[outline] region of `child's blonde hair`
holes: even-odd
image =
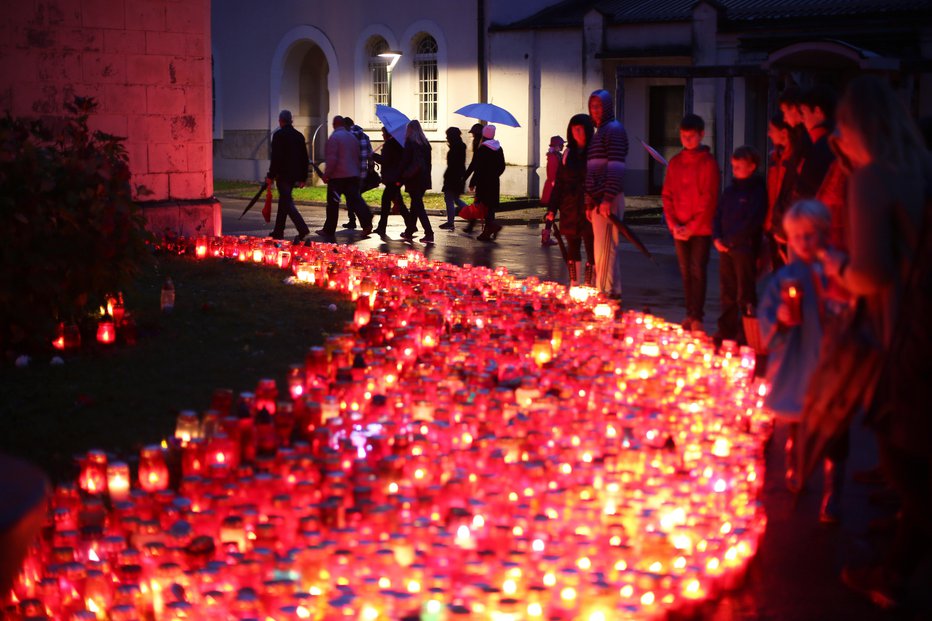
[[[788,222],[794,222],[802,220],[807,220],[813,223],[822,236],[827,236],[829,232],[831,224],[831,216],[827,207],[820,201],[816,199],[804,199],[795,203],[788,209],[783,218],[784,228]]]

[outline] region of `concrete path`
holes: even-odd
[[[926,586],[932,583],[926,570],[913,590],[924,612],[917,617],[879,611],[847,590],[837,578],[843,564],[868,560],[885,541],[867,535],[869,520],[892,511],[871,506],[868,496],[877,489],[852,483],[850,474],[874,465],[876,454],[869,432],[856,424],[844,498],[844,520],[839,527],[825,527],[817,521],[822,476],[814,476],[796,504],[782,482],[784,432],[779,427],[768,449],[767,479],[763,501],[769,517],[768,528],[744,585],[709,608],[703,618],[718,621],[749,620],[798,621],[932,619],[932,604]],[[387,238],[361,238],[360,233],[338,229],[337,243],[351,243],[385,252],[404,253],[414,249],[431,258],[461,265],[504,266],[514,275],[566,282],[567,272],[558,248],[540,246],[540,221],[542,208],[502,213],[504,227],[495,243],[477,242],[463,232],[459,221],[455,232],[440,231],[436,226],[444,221],[440,213],[432,214],[436,245],[408,244],[398,237],[404,229],[400,216],[390,217]],[[671,237],[660,224],[633,227],[653,254],[655,263],[650,262],[631,245],[623,241],[623,308],[647,310],[674,323],[685,317],[681,284]],[[237,218],[247,202],[240,199],[223,199],[223,234],[231,235],[266,236],[272,227],[261,219],[258,206],[241,220]],[[719,310],[718,266],[717,253],[713,250],[709,268],[709,283],[704,328],[712,334]],[[322,225],[325,210],[319,205],[299,205],[299,209],[313,232]],[[296,235],[290,224],[285,237]],[[346,221],[345,210],[341,210],[340,224]],[[312,234],[309,239],[321,241]]]

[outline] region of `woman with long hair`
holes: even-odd
[[[587,114],[577,114],[570,118],[567,129],[567,147],[556,171],[554,184],[549,198],[546,218],[547,222],[553,222],[557,213],[560,215],[559,230],[566,240],[567,264],[571,286],[576,284],[578,263],[581,259],[580,248],[585,244],[586,258],[584,284],[594,286],[594,241],[592,225],[585,215],[585,186],[588,148],[594,132],[594,127],[591,117]]]
[[[434,238],[433,231],[425,209],[423,198],[426,191],[431,188],[431,147],[419,121],[415,119],[409,122],[406,129],[404,150],[402,156],[400,180],[395,183],[399,186],[403,184],[410,197],[410,215],[406,224],[406,229],[400,236],[405,239],[412,240],[417,229],[417,224],[419,220],[426,234],[420,240],[427,244],[434,244]]]
[[[822,256],[826,273],[837,280],[863,306],[864,326],[885,353],[890,351],[901,320],[901,302],[916,252],[932,175],[932,161],[917,127],[900,100],[886,82],[874,76],[862,76],[850,82],[838,106],[835,145],[850,168],[847,192],[847,253],[829,250]],[[865,419],[876,433],[882,469],[902,500],[895,537],[889,554],[882,565],[843,570],[842,579],[850,587],[883,606],[899,605],[910,577],[932,547],[932,429],[926,407],[928,377],[913,377],[915,369],[928,369],[929,352],[923,347],[912,348],[912,359],[904,360],[900,354],[887,363],[898,371],[882,375]],[[909,336],[914,341],[928,341],[929,327]],[[922,248],[924,255],[932,249]]]

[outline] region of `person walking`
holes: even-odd
[[[463,185],[467,187],[472,191],[475,186],[473,179],[475,173],[476,159],[479,147],[482,141],[482,131],[484,126],[479,123],[473,124],[468,133],[472,136],[470,162],[464,174]],[[475,229],[476,219],[470,219],[464,229],[465,233],[470,233]]]
[[[360,194],[360,152],[359,141],[346,129],[343,118],[338,115],[333,118],[332,125],[333,131],[326,142],[324,180],[327,184],[327,194],[326,217],[323,228],[317,231],[317,235],[334,240],[339,214],[339,204],[341,195],[345,197],[348,210],[355,211],[363,227],[363,234],[368,235],[372,230],[372,215]]]
[[[383,236],[387,234],[387,221],[394,205],[402,216],[406,224],[411,216],[403,200],[400,188],[396,184],[400,177],[403,147],[384,126],[382,130],[383,141],[381,153],[373,152],[372,157],[381,167],[381,178],[385,188],[382,195],[379,221],[375,231],[378,235]]]
[[[294,242],[302,242],[309,232],[309,228],[295,206],[292,194],[294,187],[305,187],[309,172],[309,158],[304,135],[293,127],[292,113],[286,109],[279,113],[279,129],[275,131],[272,137],[270,166],[265,181],[270,186],[275,181],[279,194],[278,205],[274,227],[270,235],[273,239],[283,239],[286,217],[290,217],[298,232]]]
[[[466,169],[466,146],[462,138],[461,131],[458,127],[449,127],[446,131],[446,136],[449,148],[447,155],[447,166],[444,172],[442,189],[447,213],[447,221],[439,226],[440,229],[455,231],[455,218],[457,211],[467,204],[460,198],[463,192]]]
[[[500,177],[505,169],[505,162],[503,150],[499,142],[495,139],[496,125],[486,125],[482,130],[482,141],[479,146],[475,158],[475,171],[472,181],[475,187],[476,201],[485,206],[486,210],[483,231],[475,238],[480,241],[491,241],[495,240],[502,227],[494,221],[500,200]]]
[[[413,240],[414,234],[417,230],[417,222],[420,222],[425,234],[420,241],[427,244],[434,244],[434,234],[424,205],[423,198],[426,191],[431,188],[431,148],[428,140],[421,127],[420,122],[416,119],[409,122],[406,129],[405,142],[400,169],[400,177],[395,186],[399,187],[403,184],[410,197],[411,210],[406,223],[406,230],[402,233],[401,237],[407,240]]]
[[[346,128],[359,141],[360,153],[360,196],[366,189],[364,186],[368,173],[370,160],[373,154],[371,142],[367,134],[349,117],[344,117],[343,121]],[[348,209],[348,221],[342,225],[343,229],[356,230],[356,217],[353,211]]]
[[[707,271],[713,232],[713,220],[718,201],[720,177],[718,166],[708,147],[702,144],[705,123],[702,118],[694,114],[687,114],[680,123],[680,138],[683,149],[670,160],[663,186],[662,196],[664,217],[673,236],[679,266],[683,282],[686,306],[686,317],[681,326],[688,330],[702,330],[707,284]]]
[[[599,290],[616,299],[621,298],[621,257],[617,249],[621,236],[611,217],[621,220],[624,216],[625,203],[624,194],[624,179],[625,163],[629,145],[626,130],[614,115],[614,104],[611,96],[606,90],[596,90],[590,96],[588,102],[589,113],[596,129],[587,155],[586,206],[587,219],[593,224],[596,285]]]
[[[587,114],[577,114],[570,119],[567,129],[567,147],[553,173],[553,186],[548,198],[548,208],[546,220],[551,229],[557,213],[560,217],[559,230],[566,240],[567,262],[570,287],[577,283],[577,266],[581,259],[580,246],[585,244],[586,258],[584,284],[591,286],[594,282],[594,244],[592,224],[586,217],[585,204],[585,187],[588,149],[594,133],[592,119]]]

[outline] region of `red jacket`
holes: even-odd
[[[713,232],[713,220],[718,201],[720,181],[720,175],[718,166],[708,147],[703,145],[694,150],[683,150],[672,158],[668,165],[662,193],[664,216],[671,231],[677,226],[687,226],[689,236],[710,236]]]

